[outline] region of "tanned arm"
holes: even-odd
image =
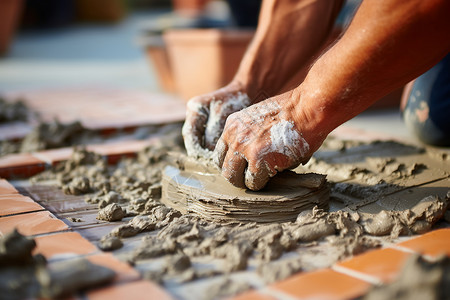
[[[222,135],[216,146],[215,155],[217,163],[222,169],[223,176],[236,186],[259,190],[278,172],[305,162],[320,146],[327,135],[336,127],[360,113],[380,98],[426,71],[444,57],[450,51],[450,1],[446,0],[364,0],[348,29],[340,40],[314,63],[302,84],[289,92],[270,98],[229,116]]]
[[[341,7],[343,0],[264,0],[262,6],[258,26],[255,36],[240,65],[238,72],[230,84],[223,88],[208,94],[195,97],[188,102],[186,120],[183,130],[185,145],[189,155],[196,156],[208,156],[208,149],[213,150],[223,130],[226,119],[229,115],[250,105],[280,93],[284,86],[299,69],[309,67],[313,58],[327,39],[332,29],[336,17]]]

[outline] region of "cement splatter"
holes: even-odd
[[[405,300],[428,299],[434,300],[443,299],[447,299],[450,294],[450,259],[444,255],[435,261],[431,262],[418,255],[413,255],[405,264],[399,277],[392,283],[373,288],[362,298],[366,300],[395,299]]]
[[[103,240],[120,240],[126,243],[128,237],[138,236],[142,239],[134,249],[120,249],[121,257],[139,266],[148,261],[163,261],[157,269],[142,269],[143,277],[154,280],[165,286],[185,285],[203,278],[222,278],[247,270],[257,264],[258,272],[265,282],[277,281],[303,270],[311,271],[318,267],[312,262],[320,255],[301,258],[285,259],[287,255],[321,246],[326,249],[332,249],[333,254],[327,266],[334,262],[382,245],[382,240],[390,241],[398,236],[421,233],[431,229],[434,224],[444,217],[450,194],[445,197],[429,196],[404,210],[386,210],[375,213],[364,213],[348,208],[335,211],[328,211],[319,207],[312,207],[301,213],[290,222],[259,224],[255,222],[222,224],[202,218],[192,212],[180,212],[161,203],[161,170],[172,161],[168,152],[177,149],[181,152],[181,147],[172,140],[166,140],[139,153],[137,159],[125,159],[116,166],[109,166],[98,156],[81,149],[65,164],[55,169],[52,176],[59,179],[60,187],[69,186],[76,177],[83,176],[87,177],[91,191],[85,199],[90,203],[97,203],[100,207],[114,203],[125,208],[126,216],[133,218],[111,231]],[[380,173],[354,165],[341,170],[324,159],[312,159],[314,166],[333,175],[343,175],[364,180],[366,185],[344,182],[334,184],[331,191],[335,196],[373,200],[395,185],[379,180],[389,172],[393,172],[392,179],[399,180],[420,175],[430,170],[428,166],[417,165],[394,166],[397,160],[388,158],[383,162],[373,160],[373,166],[377,165]],[[346,143],[335,145],[338,152],[351,156],[353,152]],[[209,257],[222,263],[208,265],[200,268],[196,262]],[[420,149],[402,147],[388,143],[386,147],[397,147],[415,153],[421,153]],[[313,180],[308,183],[313,187],[319,183]],[[238,284],[232,280],[226,284]],[[358,143],[357,147],[367,147]]]
[[[32,255],[32,252],[36,245],[35,240],[23,236],[16,231],[14,231],[0,238],[0,293],[2,299],[26,299],[43,298],[54,299],[69,295],[81,290],[101,285],[109,282],[116,276],[115,272],[105,267],[93,264],[86,259],[80,257],[47,263],[46,259],[40,254]]]

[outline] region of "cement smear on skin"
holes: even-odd
[[[283,120],[275,125],[271,128],[271,143],[270,152],[280,153],[285,155],[288,157],[292,157],[294,161],[297,161],[303,157],[309,150],[309,145],[300,135],[295,129],[294,124],[290,121]],[[299,156],[296,154],[299,153]]]
[[[208,278],[233,277],[241,271],[248,270],[250,265],[255,266],[262,279],[267,282],[277,281],[299,271],[311,271],[319,266],[328,267],[336,261],[382,244],[379,235],[387,241],[398,236],[425,232],[444,215],[450,197],[426,197],[408,209],[373,213],[362,213],[346,209],[329,212],[319,208],[314,208],[300,214],[294,222],[259,224],[253,222],[224,225],[209,221],[191,213],[184,214],[161,203],[161,171],[170,161],[169,150],[182,149],[174,139],[169,139],[142,151],[136,160],[124,160],[115,167],[107,165],[98,155],[82,150],[74,153],[72,159],[56,169],[52,176],[57,176],[63,191],[82,194],[89,190],[87,201],[103,207],[115,203],[121,207],[131,219],[113,230],[102,240],[109,248],[107,241],[122,240],[127,243],[127,238],[138,235],[143,236],[139,246],[121,252],[121,257],[135,264],[145,277],[157,281],[171,289]],[[338,195],[349,193],[369,198],[379,196],[380,180],[364,187],[348,183],[335,184],[332,191]],[[332,165],[316,159],[317,168],[326,167],[332,176],[341,172],[355,176],[367,176],[367,183],[372,180],[367,172],[357,169],[334,170]],[[399,178],[418,171],[416,167],[409,169],[406,165],[389,175]],[[318,261],[318,255],[307,254],[325,248],[333,258],[325,262]],[[159,267],[152,269],[140,268],[148,261],[161,261]],[[218,263],[210,264],[200,269],[195,262],[206,259]],[[299,257],[290,261],[285,257],[296,252]],[[84,176],[87,180],[74,180]],[[391,188],[387,183],[382,188]],[[226,284],[234,284],[232,279]]]
[[[239,111],[247,107],[251,104],[250,100],[247,94],[239,92],[235,95],[230,96],[230,98],[223,100],[212,101],[209,111],[209,115],[205,130],[205,145],[215,145],[221,134],[225,125],[226,120],[228,116],[235,112]]]

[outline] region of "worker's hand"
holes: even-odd
[[[191,156],[205,156],[210,150],[213,151],[217,141],[222,133],[226,120],[229,115],[242,109],[250,105],[250,100],[242,87],[237,84],[231,84],[227,86],[211,93],[195,97],[190,100],[187,105],[187,110],[186,119],[182,131],[187,152]]]
[[[314,151],[318,149],[323,139],[312,138],[314,143],[308,143],[308,137],[302,135],[302,127],[308,128],[306,120],[299,111],[298,98],[293,96],[293,92],[288,92],[253,105],[236,113],[231,114],[227,119],[223,133],[217,144],[213,157],[218,166],[222,169],[222,175],[235,186],[257,190],[263,188],[270,178],[278,172],[296,167],[301,163],[306,163]]]

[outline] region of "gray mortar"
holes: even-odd
[[[121,221],[123,217],[124,219],[125,213],[121,207],[115,203],[112,203],[101,209],[98,213],[97,219],[102,220],[113,222],[116,221]]]
[[[19,99],[15,101],[7,101],[0,97],[0,123],[10,122],[15,121],[27,121],[28,117],[29,110],[24,101]]]
[[[54,299],[63,297],[84,289],[101,285],[109,282],[116,276],[115,272],[107,268],[90,263],[87,259],[79,257],[78,258],[53,262],[48,264],[44,257],[39,254],[33,256],[32,252],[36,245],[35,240],[23,236],[15,230],[0,239],[0,294],[2,299],[33,299],[37,298]]]

